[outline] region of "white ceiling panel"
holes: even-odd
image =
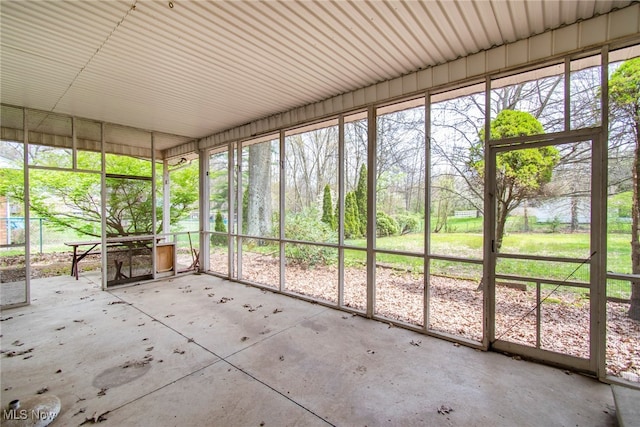
[[[162,140],[162,148],[209,135],[262,118],[449,61],[629,5],[629,0],[492,0],[478,1],[456,0],[402,0],[214,1],[170,0],[84,1],[24,1],[0,0],[0,99],[2,103],[183,136]]]

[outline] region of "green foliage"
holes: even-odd
[[[242,227],[243,233],[247,233],[248,227],[248,222],[249,200],[249,187],[247,186],[244,191],[243,193],[242,204]]]
[[[416,215],[410,215],[396,215],[395,219],[398,225],[398,229],[400,234],[404,235],[405,234],[414,233],[420,231],[421,227],[420,228],[421,219]]]
[[[630,116],[635,123],[640,123],[640,56],[626,61],[617,69],[612,74],[609,81],[609,99],[613,107],[623,110]]]
[[[332,203],[331,190],[329,184],[326,184],[324,188],[323,203],[323,209],[321,221],[328,225],[334,231],[337,227],[337,223],[334,216]]]
[[[491,139],[502,139],[521,136],[535,135],[544,133],[544,129],[542,125],[534,116],[527,112],[512,110],[502,110],[490,124],[490,131]],[[484,128],[480,132],[480,137],[481,141],[485,141]]]
[[[345,238],[350,239],[357,238],[362,236],[358,210],[356,197],[355,192],[348,192],[345,199],[344,228],[344,232]]]
[[[333,231],[329,225],[318,219],[317,210],[310,209],[299,213],[287,213],[285,229],[285,235],[287,239],[314,242],[333,243],[337,242],[337,234]],[[285,255],[288,261],[297,264],[309,266],[329,263],[335,256],[335,249],[309,244],[295,244],[287,243],[285,246]]]
[[[393,235],[398,234],[399,230],[398,223],[392,217],[381,211],[376,212],[376,229],[378,237],[392,236]]]
[[[355,191],[356,202],[358,210],[358,217],[360,225],[360,233],[362,236],[366,236],[367,230],[366,231],[367,225],[367,169],[365,165],[362,165],[359,172],[359,177]]]
[[[224,223],[224,219],[219,209],[216,213],[214,227],[214,231],[222,233],[226,233],[227,229]],[[227,244],[227,236],[219,234],[212,234],[210,240],[212,245],[217,246],[223,246]]]

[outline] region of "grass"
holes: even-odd
[[[509,232],[505,235],[501,252],[506,253],[565,257],[587,259],[590,255],[590,238],[587,232],[568,233],[564,232],[551,233],[548,224],[538,224],[532,221],[533,232]],[[430,233],[430,253],[434,255],[451,256],[481,260],[483,255],[482,218],[448,218],[447,232]],[[508,259],[499,259],[497,267],[497,273],[558,280],[587,281],[589,276],[588,265]],[[424,237],[422,232],[400,236],[393,236],[376,239],[376,249],[391,251],[414,252],[417,256],[408,256],[376,252],[376,263],[416,272],[423,270]],[[610,233],[607,237],[607,270],[618,273],[631,273],[631,258],[630,237],[628,233]],[[430,266],[432,273],[475,280],[481,280],[482,266],[473,263],[433,260]],[[64,232],[49,229],[45,224],[43,228],[43,252],[66,252],[70,250],[63,242],[79,239],[72,231]],[[628,299],[630,285],[628,281],[610,281],[608,294]],[[362,250],[345,250],[345,265],[363,265],[366,261],[366,252]],[[274,245],[258,246],[253,244],[245,250],[269,254],[274,254]],[[0,257],[24,254],[24,248],[0,248]],[[38,225],[34,222],[32,253],[38,253],[40,231]],[[352,239],[344,243],[350,246],[365,249],[367,243],[366,239]],[[177,236],[178,246],[189,248],[188,235]],[[507,230],[517,229],[519,225],[517,218],[507,225]],[[199,247],[199,237],[192,234],[192,246]]]

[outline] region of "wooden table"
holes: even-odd
[[[77,281],[79,277],[78,263],[83,259],[93,250],[103,242],[99,241],[81,241],[79,242],[68,242],[64,244],[73,248],[73,255],[71,271],[71,276],[75,276]],[[107,246],[117,245],[123,243],[148,240],[153,241],[153,237],[145,238],[141,236],[126,236],[107,242]],[[118,263],[116,260],[116,278],[113,280],[118,280],[128,278],[126,275],[121,272],[122,266],[122,262]],[[156,244],[164,240],[164,237],[155,237]],[[88,246],[89,248],[83,252],[78,248]]]
[[[84,241],[80,242],[69,242],[65,243],[65,245],[73,247],[73,255],[71,271],[71,276],[75,276],[76,280],[78,280],[79,274],[78,265],[80,261],[84,258],[95,248],[103,242],[100,241]],[[78,250],[78,247],[89,246],[87,250],[83,252]]]

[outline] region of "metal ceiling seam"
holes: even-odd
[[[318,69],[329,75],[334,75],[333,79],[329,79],[328,82],[335,83],[335,80],[339,80],[343,86],[348,84],[341,73],[334,73],[335,68],[330,65],[335,62],[335,55],[326,54],[320,50],[311,48],[310,44],[300,42],[294,37],[290,37],[286,32],[282,31],[284,26],[280,20],[276,25],[271,26],[269,29],[277,34],[282,41],[286,41],[291,46],[297,46],[300,52],[306,52],[305,58],[310,62],[305,66],[313,68],[313,64],[319,64]],[[259,14],[265,16],[264,12],[253,5],[258,3],[248,2],[247,5],[254,7],[254,11]],[[283,16],[280,16],[281,19],[287,19]],[[258,19],[251,14],[250,14],[254,19]],[[273,37],[276,39],[279,37]]]
[[[407,27],[408,31],[410,31],[415,41],[416,45],[420,47],[421,52],[419,53],[419,57],[423,60],[423,64],[420,65],[420,68],[424,67],[424,64],[434,62],[435,58],[432,53],[427,47],[429,43],[425,43],[425,39],[433,44],[433,43],[424,27],[410,6],[411,3],[404,0],[396,2],[401,6],[395,11],[399,20],[404,22]]]
[[[378,16],[378,20],[383,22],[386,28],[382,32],[384,36],[400,55],[405,58],[404,64],[408,65],[402,73],[405,74],[410,71],[414,71],[423,63],[417,51],[416,52],[411,43],[407,41],[407,33],[412,34],[407,31],[405,24],[397,19],[396,4],[387,2],[373,3],[362,3],[371,8],[373,12]],[[390,16],[394,18],[395,22],[391,22]],[[392,34],[396,37],[394,39],[390,38]],[[405,35],[401,34],[401,30],[404,30]],[[420,65],[414,61],[420,60]],[[405,49],[410,51],[406,53]]]
[[[92,77],[92,73],[126,82],[131,81],[130,73],[144,73],[149,77],[144,80],[156,80],[147,84],[143,81],[135,83],[143,87],[147,86],[152,90],[156,90],[155,83],[162,82],[166,83],[166,87],[170,87],[173,79],[173,81],[182,81],[186,83],[179,89],[175,89],[182,91],[185,87],[189,87],[190,83],[194,83],[194,93],[202,93],[202,88],[196,90],[195,87],[202,83],[206,84],[207,89],[212,90],[224,90],[229,88],[229,86],[220,82],[220,75],[214,78],[201,74],[194,78],[194,74],[202,68],[185,64],[180,67],[172,67],[168,70],[162,69],[153,69],[152,54],[148,54],[151,61],[145,61],[142,54],[133,56],[123,54],[120,50],[106,58],[97,60],[91,69],[87,77]],[[116,57],[120,57],[119,62],[124,64],[128,67],[124,74],[120,71],[108,66]],[[246,90],[238,90],[237,92],[249,95],[253,92],[248,89]],[[279,90],[279,87],[274,87],[274,90]],[[231,71],[227,75],[233,75]],[[104,64],[99,62],[104,60]]]
[[[268,47],[269,53],[275,52],[277,57],[284,63],[289,63],[294,69],[298,64],[289,62],[290,56],[286,49],[280,46],[277,42],[269,40],[268,33],[258,27],[253,26],[251,23],[238,14],[240,13],[236,8],[235,13],[225,9],[221,9],[221,11],[229,15],[232,19],[226,21],[234,23],[232,25],[236,26],[240,23],[252,27],[256,34],[260,34],[264,37],[259,38],[263,45]],[[317,62],[311,56],[306,58],[311,63],[319,65],[319,69],[315,69],[312,67],[306,67],[310,72],[306,74],[306,78],[312,77],[317,81],[321,82],[326,85],[332,83],[318,70],[321,69],[327,70],[323,64]],[[231,5],[235,5],[235,2],[225,3]],[[247,40],[251,43],[255,43],[255,41]]]
[[[384,57],[378,54],[378,49],[371,49],[370,46],[376,44],[374,40],[365,41],[363,38],[366,34],[363,27],[356,21],[352,17],[342,6],[343,4],[351,6],[352,2],[343,2],[330,0],[325,3],[331,3],[334,10],[342,15],[343,19],[337,19],[338,22],[344,22],[343,26],[345,26],[347,21],[357,27],[358,31],[353,31],[353,28],[350,28],[352,38],[358,41],[358,47],[364,54],[370,58],[375,58],[388,67],[393,69],[393,65]],[[324,9],[326,13],[331,14],[323,2],[315,3],[319,8]],[[390,73],[383,70],[381,77],[382,80],[387,79]],[[368,47],[367,51],[362,50],[362,46],[366,46]]]
[[[495,45],[488,30],[485,18],[486,10],[491,10],[483,6],[479,8],[479,3],[477,2],[464,3],[467,7],[460,7],[460,12],[467,26],[477,29],[472,33],[478,49],[476,53],[482,50],[484,46],[490,46]],[[470,20],[474,18],[475,22]]]
[[[524,4],[525,9],[529,27],[532,34],[540,34],[545,31],[545,22],[543,10],[544,4],[544,0],[530,0]]]
[[[364,43],[357,37],[345,37],[344,34],[351,34],[353,29],[337,17],[342,12],[335,8],[328,8],[321,2],[301,2],[299,6],[304,8],[308,11],[320,21],[325,23],[332,27],[337,39],[335,43],[348,51],[350,55],[356,58],[363,63],[365,68],[368,68],[376,74],[376,78],[368,81],[378,81],[384,79],[385,72],[382,65],[383,59],[375,52],[367,52],[363,49]],[[377,56],[377,60],[370,61]]]
[[[125,21],[135,7],[137,0],[136,0],[128,11],[122,16],[121,20],[116,23],[116,25],[113,29],[107,36],[94,53],[87,61],[78,72],[71,82],[70,81],[69,86],[67,89],[60,97],[56,102],[50,110],[54,111],[59,101],[64,97],[66,93],[73,85],[75,81],[80,75],[86,67],[100,52],[104,45],[108,42],[110,38],[117,30],[121,23]]]
[[[331,37],[311,20],[296,10],[289,9],[290,15],[285,18],[290,26],[297,28],[304,34],[307,28],[311,28],[315,31],[313,35],[307,31],[305,41],[310,44],[316,43],[321,45],[320,49],[316,46],[314,50],[320,53],[325,49],[329,52],[325,56],[333,62],[340,62],[347,65],[347,68],[353,70],[352,73],[367,73],[367,64],[360,58],[353,55],[343,54],[342,50],[335,49],[333,45],[340,44],[335,40],[336,34],[335,29],[327,24],[326,22],[316,18],[317,22],[323,22],[328,31],[334,31],[334,37]],[[271,9],[276,13],[271,2],[265,2],[264,6]],[[295,4],[301,8],[306,7],[304,2]],[[333,44],[329,43],[329,40],[333,40]]]
[[[361,44],[354,43],[355,37],[345,37],[345,34],[349,34],[350,28],[344,25],[331,10],[321,7],[321,5],[315,2],[299,2],[299,7],[303,9],[319,22],[323,22],[326,26],[333,29],[334,35],[332,39],[337,45],[342,46],[343,49],[349,52],[350,56],[360,62],[365,69],[364,72],[368,77],[372,72],[376,76],[369,79],[375,81],[383,79],[384,69],[374,60],[372,64],[367,62],[371,55],[363,51]],[[300,16],[311,25],[313,25],[313,19],[306,19],[301,12]]]
[[[108,52],[109,55],[120,55],[129,68],[131,64],[138,64],[145,70],[154,70],[153,64],[157,61],[152,51],[144,52],[137,50],[135,46],[127,41],[136,37],[131,37],[122,41],[121,45],[112,52]],[[173,76],[185,79],[193,79],[193,74],[184,74],[180,76],[176,74],[184,70],[189,67],[189,63],[182,63],[180,67],[170,67],[170,69],[157,70],[169,79]],[[245,74],[229,66],[225,66],[224,70],[235,77],[241,74]],[[211,62],[203,59],[196,61],[192,55],[192,62],[197,62],[204,66],[208,69],[212,69]],[[281,93],[286,93],[287,89],[280,86],[274,87],[274,90],[278,90]],[[208,85],[217,85],[218,78],[209,81]],[[159,41],[151,39],[149,43],[162,43]],[[291,96],[296,96],[298,92],[291,90]],[[265,83],[260,86],[271,86],[271,83]],[[197,73],[201,68],[192,67]],[[134,29],[125,29],[122,31],[137,31]],[[248,89],[245,93],[248,95],[252,92]],[[160,46],[153,52],[161,51]],[[203,75],[199,73],[198,78],[202,79]],[[218,88],[225,88],[229,86],[225,85]],[[251,77],[247,73],[245,77]],[[243,93],[242,88],[238,92]],[[126,53],[126,58],[122,55]],[[105,58],[105,61],[109,59]]]
[[[281,55],[277,57],[277,61],[273,66],[279,68],[281,75],[291,75],[292,70],[297,70],[296,64],[290,61],[288,56],[286,54],[284,60]],[[246,57],[251,58],[255,59],[256,57],[261,58],[264,56],[264,51],[255,46],[253,41],[244,36],[241,30],[239,30],[234,33],[240,39],[244,41],[242,42],[248,43],[248,47],[252,54]],[[238,46],[229,46],[228,50],[224,51],[227,53],[227,57],[232,58],[237,54]],[[195,4],[200,7],[204,7],[198,2]],[[237,73],[239,70],[231,70]]]
[[[445,56],[444,60],[449,61],[464,55],[464,42],[458,31],[457,27],[459,24],[454,23],[449,13],[449,8],[444,8],[441,2],[436,2],[434,7],[429,10],[439,31],[443,34],[443,38],[445,38],[450,51],[449,55]],[[446,37],[444,37],[444,28],[448,29],[449,31]]]
[[[455,15],[456,27],[463,44],[466,48],[466,52],[469,54],[475,53],[479,51],[481,45],[476,36],[476,32],[479,33],[484,31],[471,31],[471,28],[477,28],[477,25],[472,26],[464,13],[459,1],[457,0],[452,3],[454,6],[450,8],[449,16]],[[469,49],[468,41],[472,42],[473,46]],[[471,10],[476,11],[475,6],[473,6]],[[476,23],[482,23],[476,20]],[[465,56],[461,54],[458,57]],[[484,30],[484,28],[480,29]]]
[[[439,57],[434,59],[434,63],[437,64],[444,63],[448,57],[453,57],[455,53],[445,36],[437,21],[434,17],[430,10],[427,3],[423,2],[416,3],[420,6],[423,12],[427,17],[429,21],[429,25],[435,29],[435,31],[431,31],[425,27],[424,30],[431,42],[431,44],[438,53]],[[446,46],[447,51],[444,50]]]
[[[510,17],[514,30],[516,39],[519,40],[524,39],[534,34],[532,31],[527,12],[527,8],[525,2],[507,2]]]
[[[354,16],[359,26],[363,29],[363,33],[370,36],[370,41],[367,45],[375,45],[375,49],[382,51],[386,54],[387,60],[393,71],[386,74],[385,79],[392,75],[405,74],[407,71],[407,67],[402,65],[408,61],[408,58],[402,49],[395,49],[395,44],[388,34],[390,31],[387,24],[386,28],[380,28],[375,34],[367,29],[371,27],[378,28],[378,22],[386,23],[379,18],[379,14],[377,10],[377,3],[369,2],[357,2],[351,1],[345,4],[353,5],[355,12]]]

